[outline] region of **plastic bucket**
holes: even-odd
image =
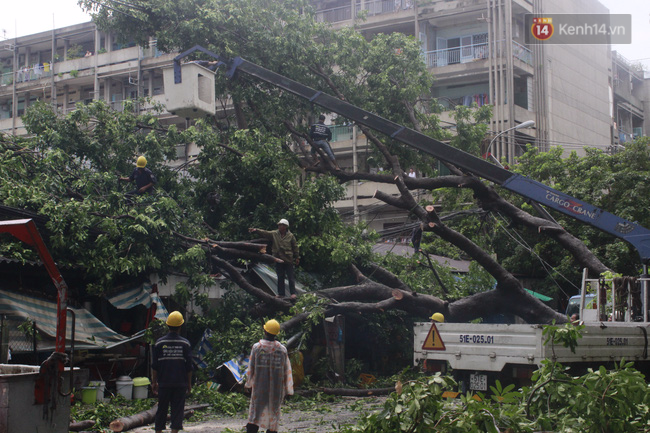
[[[93,387],[83,387],[82,390],[82,402],[85,404],[92,404],[96,403],[97,397],[97,388]]]
[[[102,402],[105,400],[105,382],[101,381],[90,381],[88,385],[89,387],[93,387],[97,389],[97,398],[96,396],[97,401]]]
[[[150,380],[146,377],[138,377],[133,379],[133,399],[142,399],[147,398],[148,394],[148,385],[150,384]]]
[[[117,394],[122,395],[125,399],[130,400],[132,399],[133,381],[130,377],[126,376],[122,376],[117,379],[116,384],[116,388]]]

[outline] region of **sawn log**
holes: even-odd
[[[153,423],[156,415],[158,404],[155,404],[151,409],[137,414],[115,420],[110,423],[109,428],[114,432],[123,432],[134,428]],[[184,411],[184,418],[188,417],[195,412],[193,410],[209,408],[210,404],[201,404],[197,405],[187,406]]]

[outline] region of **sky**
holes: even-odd
[[[22,36],[80,23],[90,21],[89,15],[84,13],[78,5],[76,0],[32,0],[25,2],[14,0],[5,0],[0,15],[0,41],[18,36]],[[632,44],[618,45],[612,47],[629,60],[636,63],[638,61],[646,65],[646,70],[650,70],[650,0],[600,0],[612,13],[632,15]]]

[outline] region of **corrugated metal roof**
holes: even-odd
[[[411,256],[415,254],[414,248],[409,245],[399,243],[387,242],[385,243],[375,244],[372,249],[373,252],[384,255],[388,253],[404,256]],[[430,254],[429,257],[441,265],[450,267],[459,272],[469,272],[470,261],[466,260],[457,260],[442,256],[434,255]]]

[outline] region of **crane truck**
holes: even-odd
[[[575,353],[566,348],[545,345],[542,334],[542,325],[530,324],[499,325],[466,323],[416,323],[414,329],[414,362],[432,369],[444,370],[450,366],[467,389],[486,390],[492,380],[506,376],[525,382],[544,359],[553,358],[560,362],[577,365],[586,365],[628,359],[648,369],[648,327],[647,276],[622,284],[598,279],[589,279],[585,270],[581,289],[580,316],[585,326],[582,339]],[[492,182],[524,197],[544,216],[548,214],[541,204],[606,232],[631,244],[638,252],[645,276],[650,258],[650,231],[636,223],[619,217],[525,176],[508,170],[407,127],[396,123],[322,92],[309,87],[239,57],[229,60],[200,46],[196,46],[178,55],[174,60],[173,80],[165,79],[166,95],[175,86],[179,86],[176,93],[185,96],[188,90],[183,87],[182,59],[198,51],[216,60],[214,69],[224,67],[228,78],[244,74],[275,86],[359,124],[380,132],[402,143]],[[595,294],[597,302],[586,305],[588,293]],[[197,108],[185,107],[191,111]]]

